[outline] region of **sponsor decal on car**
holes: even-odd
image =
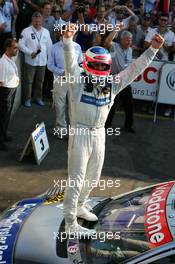
[[[68,244],[68,248],[67,246],[68,253],[72,254],[76,254],[77,250],[78,250],[78,246],[77,243],[73,242],[70,242],[69,240]]]
[[[34,210],[34,209],[42,203],[42,199],[37,199],[39,200],[30,200],[18,203],[18,205],[9,209],[3,216],[1,220],[0,221],[0,264],[13,264],[13,257],[15,244],[18,236],[18,234],[24,222]]]
[[[145,225],[147,238],[152,247],[157,247],[164,244],[172,241],[173,239],[172,235],[169,229],[166,213],[167,201],[169,194],[174,184],[174,182],[168,182],[170,183],[162,184],[154,188],[153,189],[150,196],[149,197],[147,205],[145,209]]]
[[[45,205],[49,205],[55,203],[57,203],[63,200],[64,198],[64,192],[59,192],[59,193],[51,197],[47,198],[46,199],[44,203]]]

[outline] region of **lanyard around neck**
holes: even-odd
[[[37,39],[39,44],[40,44],[40,43],[42,36],[42,30],[39,37],[38,36],[37,32],[35,31],[33,27],[32,26],[32,31],[33,31]]]

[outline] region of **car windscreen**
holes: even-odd
[[[95,225],[91,226],[97,230],[97,234],[85,243],[81,243],[82,250],[81,250],[83,258],[89,263],[103,264],[112,263],[120,263],[135,256],[137,256],[144,252],[173,240],[172,234],[169,230],[170,223],[166,220],[167,214],[172,216],[171,212],[167,213],[166,210],[170,205],[172,210],[172,201],[169,197],[174,190],[174,183],[161,185],[159,186],[132,193],[118,199],[113,199],[105,205],[98,215],[98,221]],[[169,205],[167,203],[168,199],[170,199]]]

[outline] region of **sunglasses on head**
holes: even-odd
[[[61,11],[59,10],[54,10],[53,13],[59,13]]]

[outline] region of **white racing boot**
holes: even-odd
[[[80,239],[87,238],[92,238],[90,237],[97,233],[95,229],[91,229],[85,228],[78,224],[74,224],[72,225],[66,225],[65,227],[65,231],[67,235],[67,238],[70,239],[76,238]]]
[[[80,206],[82,207],[78,207],[77,210],[77,217],[82,218],[88,221],[98,221],[98,220],[97,216],[88,210],[85,206]]]

